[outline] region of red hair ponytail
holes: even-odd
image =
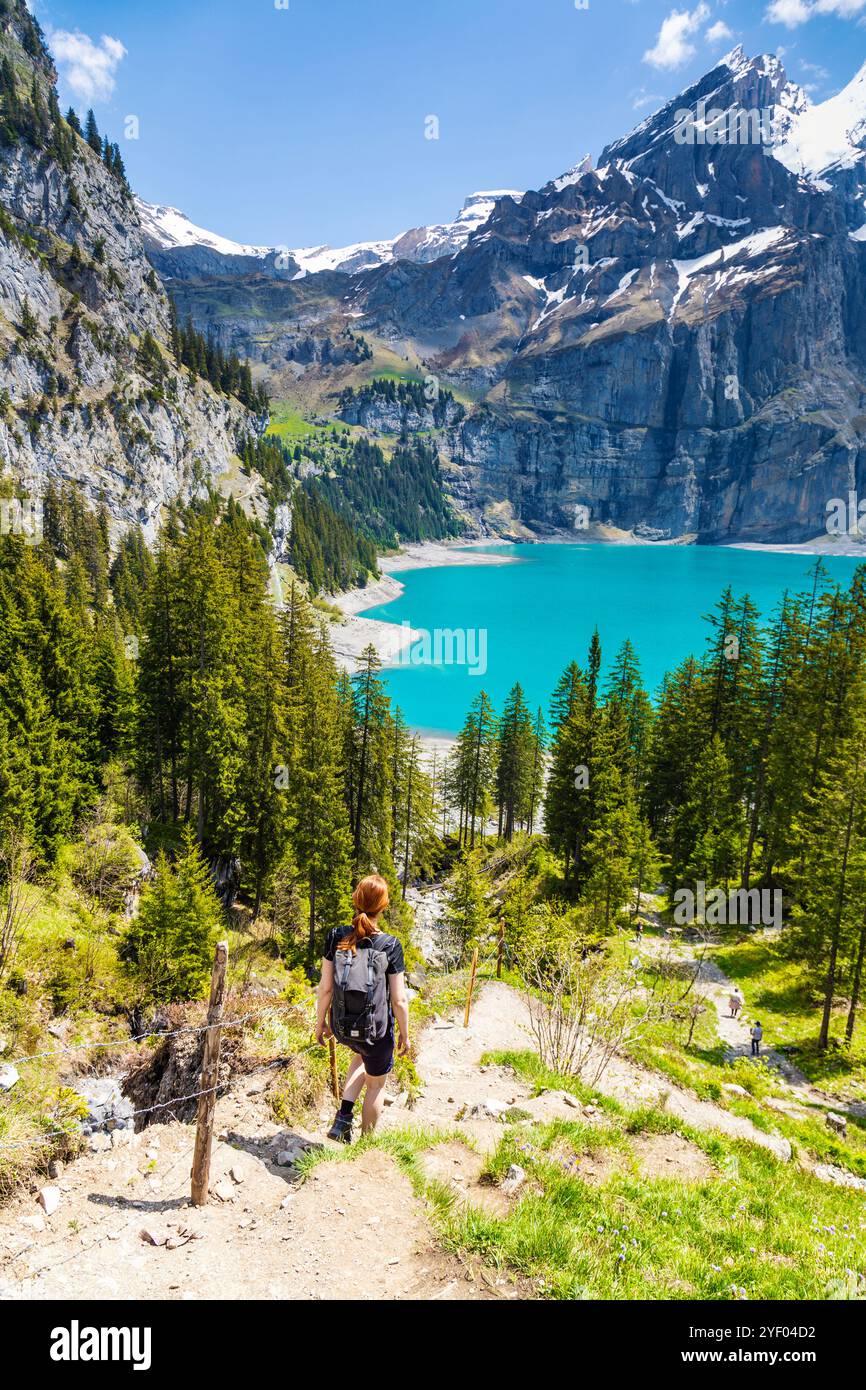
[[[387,908],[389,904],[389,896],[387,883],[380,875],[374,874],[361,879],[351,896],[356,909],[353,919],[351,932],[338,943],[338,949],[356,951],[359,942],[374,935],[378,929],[375,923],[372,919]]]

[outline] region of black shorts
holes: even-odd
[[[366,1043],[358,1044],[352,1043],[348,1044],[352,1051],[363,1058],[367,1075],[373,1077],[380,1077],[389,1074],[393,1068],[395,1044],[393,1020],[385,1037],[371,1045]]]

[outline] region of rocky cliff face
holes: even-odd
[[[185,287],[185,303],[200,323],[219,324],[238,347],[267,295],[266,319],[301,323],[306,334],[332,333],[347,321],[369,340],[393,345],[442,382],[468,392],[474,408],[442,436],[457,494],[480,515],[506,515],[537,531],[600,522],[650,536],[787,541],[821,533],[829,499],[866,487],[866,154],[866,68],[834,101],[815,108],[774,57],[748,58],[738,48],[689,90],[602,152],[597,169],[587,160],[535,192],[500,196],[461,249],[430,261],[398,259],[350,274],[309,275],[266,290],[249,279],[216,286],[203,280]]]
[[[186,496],[234,468],[236,440],[256,423],[242,407],[176,365],[170,353],[169,303],[145,253],[142,232],[131,194],[123,178],[60,117],[54,91],[55,74],[34,22],[18,0],[6,0],[0,22],[0,53],[15,74],[14,94],[5,93],[0,152],[0,458],[4,470],[33,497],[42,494],[49,479],[73,481],[91,503],[105,502],[117,532],[137,522],[153,537],[165,502]],[[140,350],[145,334],[151,334],[165,368],[156,373]],[[22,103],[17,125],[9,110]],[[32,104],[34,91],[45,120]]]

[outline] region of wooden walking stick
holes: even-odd
[[[464,1028],[468,1028],[469,1024],[471,1005],[478,960],[478,947],[476,947],[473,952],[471,971],[464,1017]]]
[[[199,1090],[196,1133],[192,1173],[192,1203],[197,1206],[207,1205],[209,1178],[221,1039],[221,1022],[226,982],[228,954],[228,943],[224,941],[216,945],[213,968]]]
[[[336,1043],[334,1038],[330,1037],[328,1040],[331,1080],[333,1094],[336,1100],[340,1101],[340,1092],[337,1065]]]

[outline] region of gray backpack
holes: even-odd
[[[355,953],[348,950],[336,950],[334,960],[334,983],[331,1007],[331,1028],[337,1041],[348,1046],[371,1046],[386,1036],[390,1020],[390,1011],[386,973],[388,962],[387,952],[375,948],[362,941]]]

